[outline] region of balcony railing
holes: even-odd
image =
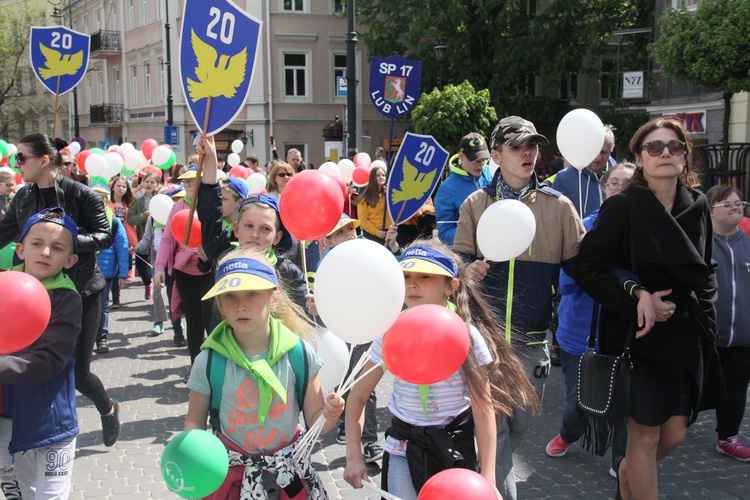
[[[116,31],[109,31],[101,30],[91,35],[90,48],[92,55],[99,53],[121,53],[120,32]]]
[[[123,121],[123,104],[103,104],[101,105],[96,105],[90,106],[90,120],[91,124],[121,124]]]

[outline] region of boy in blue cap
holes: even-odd
[[[0,358],[0,382],[2,386],[2,416],[7,418],[0,418],[0,442],[7,444],[8,453],[0,453],[0,468],[5,472],[2,483],[3,492],[15,498],[34,498],[34,494],[44,498],[66,498],[70,487],[78,426],[75,391],[74,356],[77,339],[81,329],[82,301],[73,282],[64,271],[73,268],[77,261],[77,224],[60,208],[44,209],[30,218],[21,233],[16,253],[23,263],[11,269],[26,273],[38,279],[47,290],[51,301],[51,315],[47,326],[39,339],[23,350]]]

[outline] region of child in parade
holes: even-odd
[[[73,268],[77,261],[77,224],[60,208],[49,208],[30,217],[20,236],[15,254],[24,262],[11,270],[27,273],[42,282],[49,295],[51,306],[50,320],[39,339],[23,350],[0,358],[0,382],[2,386],[2,405],[0,423],[0,442],[4,443],[7,452],[0,453],[0,468],[3,472],[2,489],[7,498],[51,498],[67,498],[71,483],[76,437],[79,432],[76,408],[74,357],[77,339],[81,330],[82,304],[81,298],[73,282],[63,271]]]
[[[138,240],[135,228],[129,224],[127,220],[130,208],[135,199],[127,179],[124,176],[116,175],[111,183],[111,190],[109,202],[109,206],[114,214],[124,226],[127,236],[128,246],[132,246],[136,245]],[[112,308],[120,308],[120,289],[119,282],[113,282],[112,287]],[[132,278],[132,264],[129,260],[128,273],[128,279]]]
[[[110,310],[109,301],[109,294],[116,280],[120,289],[125,287],[129,264],[128,242],[125,228],[121,220],[115,216],[108,203],[112,191],[105,185],[97,184],[92,189],[101,195],[108,221],[110,225],[110,230],[114,236],[113,246],[99,251],[97,255],[97,263],[105,279],[105,285],[101,292],[101,317],[96,342],[96,353],[101,354],[108,353],[109,315]]]
[[[140,242],[143,238],[146,226],[150,216],[150,202],[154,195],[156,195],[159,189],[159,179],[155,172],[147,172],[138,185],[139,186],[138,195],[128,211],[127,222],[135,228],[138,241]],[[153,292],[152,274],[151,269],[148,264],[150,246],[146,246],[142,250],[137,253],[135,259],[135,267],[145,287],[144,298],[146,301],[150,300]]]
[[[14,175],[10,172],[0,170],[0,220],[4,217],[7,210],[10,204],[10,196],[13,191],[15,184]]]
[[[535,393],[518,360],[504,341],[496,320],[468,277],[459,257],[443,244],[433,240],[418,240],[402,253],[401,263],[406,283],[405,306],[410,307],[426,304],[443,305],[455,311],[469,325],[472,347],[462,368],[444,381],[430,385],[427,394],[417,386],[396,378],[388,407],[393,415],[392,424],[388,430],[383,461],[382,488],[404,500],[415,500],[420,489],[430,476],[442,470],[458,466],[453,460],[447,462],[440,459],[444,451],[434,449],[435,443],[448,441],[462,457],[463,466],[481,473],[491,484],[495,485],[495,457],[496,413],[510,415],[517,404],[536,405]],[[346,417],[346,467],[343,478],[355,488],[362,488],[362,481],[369,481],[361,450],[362,414],[368,397],[384,374],[383,370],[374,370],[354,386],[348,400],[349,408]],[[373,342],[369,355],[371,360],[362,368],[363,372],[382,362],[382,336]],[[421,439],[417,436],[430,436],[436,439]],[[475,450],[474,437],[475,433],[478,454]]]
[[[269,498],[269,491],[276,490],[282,499],[313,499],[328,498],[326,491],[309,458],[300,462],[292,459],[296,442],[302,434],[299,417],[302,410],[308,428],[322,414],[326,421],[322,431],[326,432],[334,426],[344,407],[343,399],[333,393],[324,399],[318,378],[322,363],[310,345],[294,332],[305,335],[312,326],[305,318],[301,310],[287,298],[269,261],[256,249],[236,249],[221,259],[216,270],[216,284],[202,299],[214,299],[224,320],[214,330],[204,344],[193,366],[188,385],[191,390],[185,429],[205,429],[209,416],[214,430],[225,445],[229,453],[230,471],[223,485],[210,498]]]

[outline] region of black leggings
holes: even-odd
[[[201,301],[202,297],[210,290],[214,283],[213,273],[201,275],[190,275],[174,269],[173,274],[180,297],[187,325],[186,337],[192,365],[195,358],[200,352],[200,348],[210,327],[213,300]]]
[[[723,403],[718,405],[716,409],[717,426],[716,431],[720,440],[726,440],[731,437],[738,435],[743,418],[746,406],[748,386],[750,382],[750,347],[737,346],[725,348],[717,348],[724,376],[728,399]]]
[[[112,408],[112,403],[100,379],[90,371],[90,367],[94,344],[98,332],[101,315],[101,305],[100,292],[95,293],[82,299],[82,316],[81,331],[77,340],[75,352],[75,364],[76,390],[92,401],[101,415],[107,414]]]
[[[136,271],[143,282],[144,286],[148,286],[152,284],[152,279],[151,270],[149,262],[149,254],[135,254],[134,257],[135,261],[135,265]]]

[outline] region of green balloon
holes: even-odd
[[[8,143],[4,140],[0,139],[0,158],[4,158],[7,156],[8,152]]]
[[[91,153],[95,154],[104,155],[105,153],[105,151],[99,148],[94,148],[90,149]]]
[[[18,169],[15,168],[16,159],[14,154],[11,157],[10,155],[8,162],[11,168],[13,168],[16,173],[18,173]]]
[[[134,171],[127,168],[128,167],[123,166],[120,173],[123,176],[129,177],[135,174],[135,172]]]
[[[207,496],[215,492],[220,487],[227,475],[229,464],[227,451],[222,442],[213,433],[203,430],[194,429],[180,433],[168,443],[162,455],[161,462],[161,469],[162,475],[168,488],[183,498],[199,498]]]
[[[106,185],[108,184],[108,180],[105,178],[100,176],[96,176],[91,178],[91,185],[93,186],[98,184],[107,186]]]
[[[11,242],[0,250],[0,270],[8,270],[12,267],[15,250],[16,242]]]
[[[163,164],[158,166],[159,168],[163,170],[167,170],[171,168],[174,164],[176,161],[176,155],[174,151],[170,151],[170,156],[168,160]]]

